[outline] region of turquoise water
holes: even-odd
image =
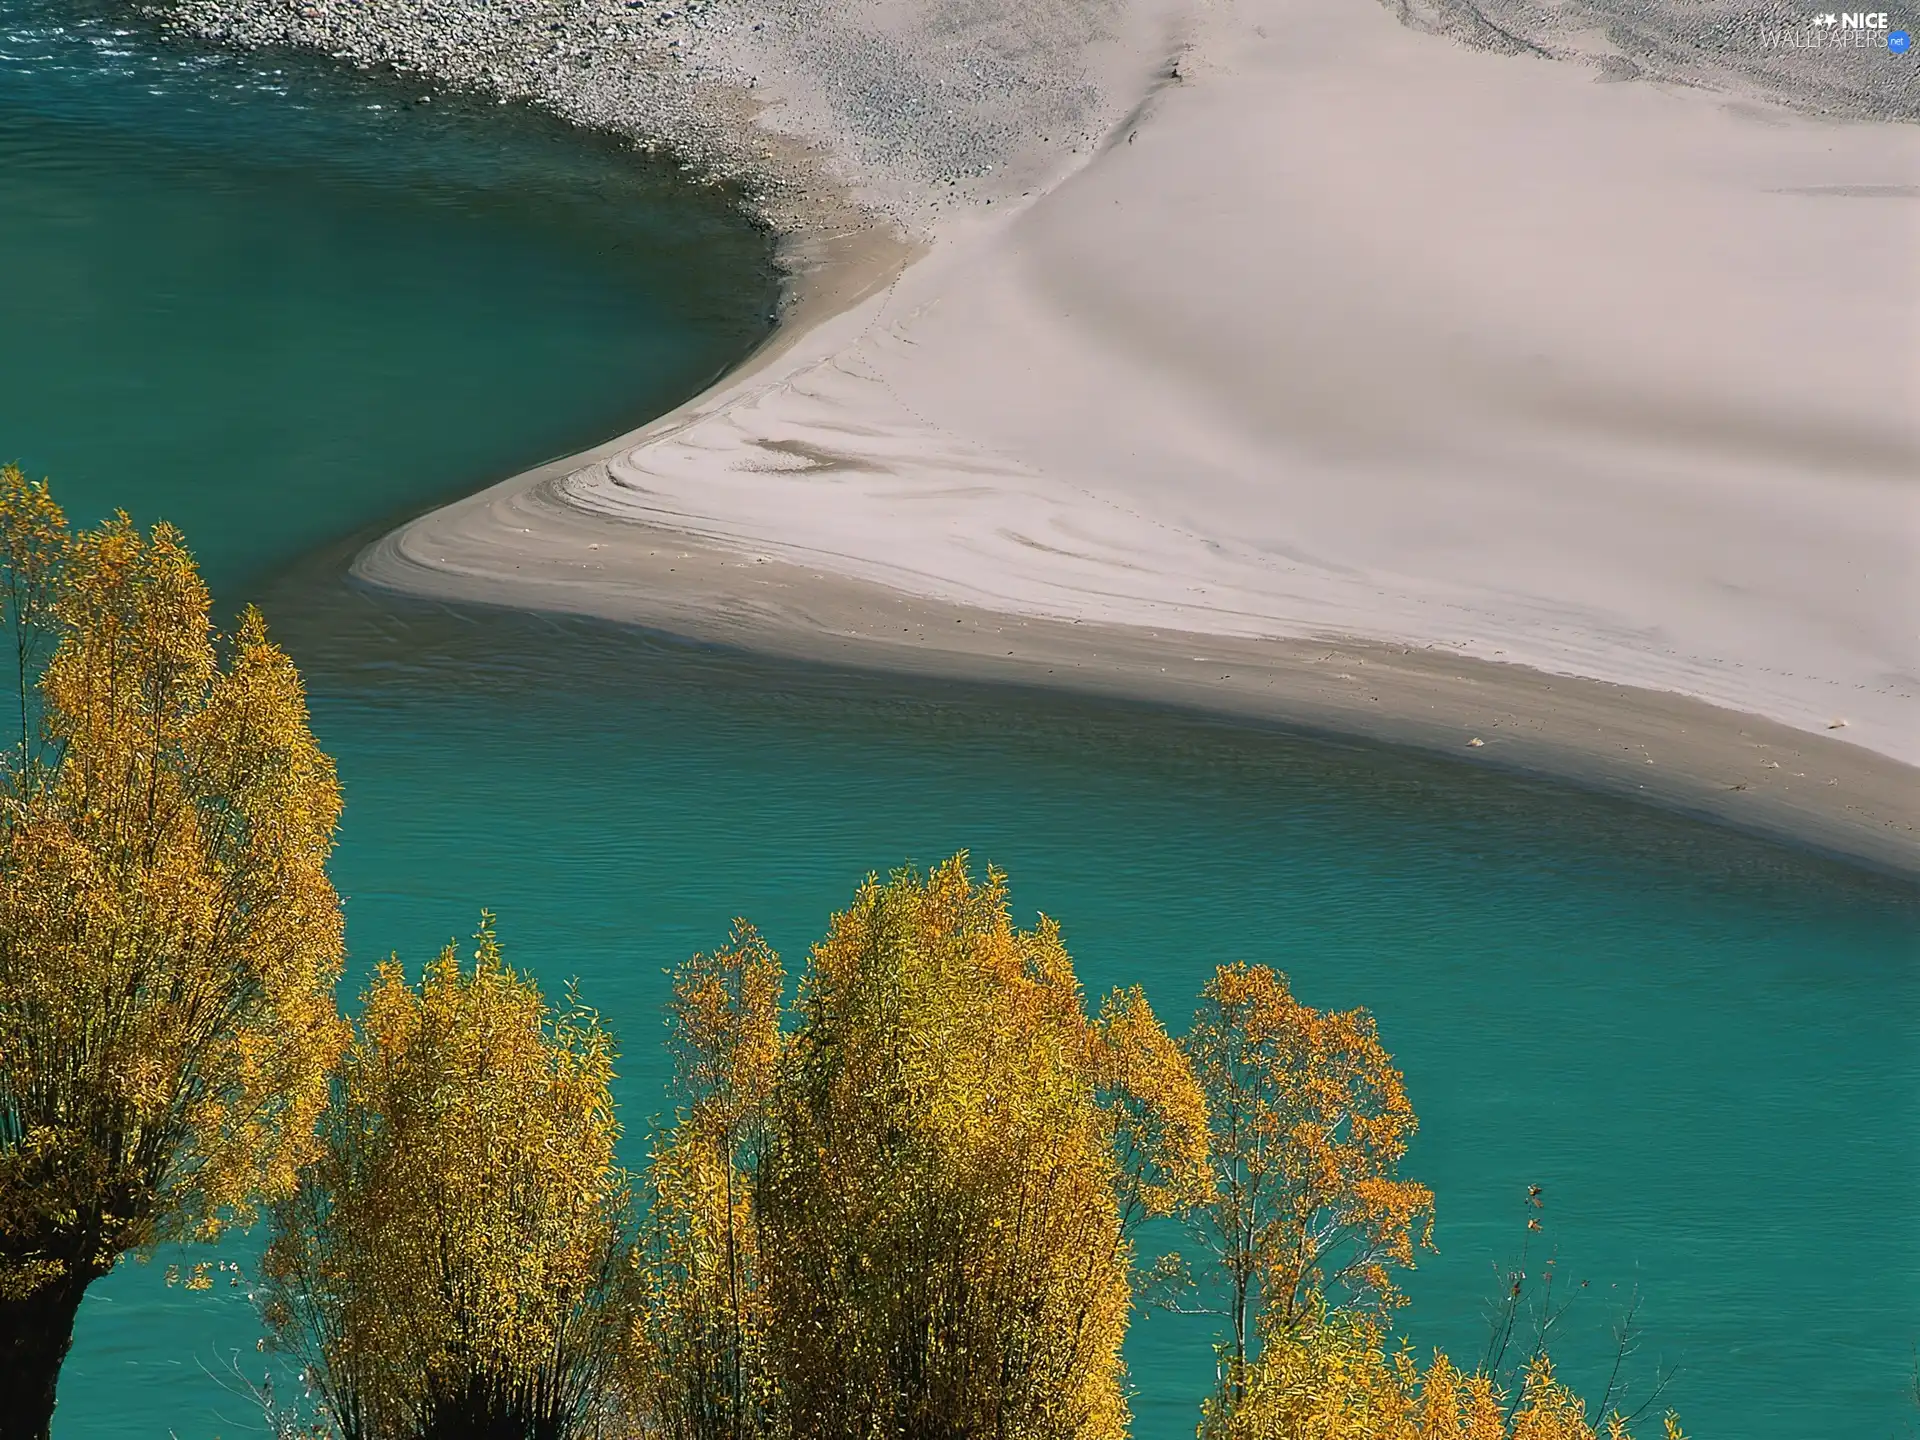
[[[397,104],[411,93],[289,65],[156,56],[142,32],[102,47],[70,31],[33,42],[68,57],[67,81],[0,72],[0,448],[56,474],[82,514],[113,504],[182,520],[227,599],[258,598],[307,673],[321,739],[338,758],[348,803],[337,866],[357,973],[391,948],[417,960],[494,907],[511,951],[555,984],[575,974],[625,1042],[621,1095],[635,1161],[665,1080],[658,1031],[665,968],[750,915],[794,961],[866,870],[967,848],[1012,870],[1017,906],[1059,916],[1090,988],[1137,980],[1176,1023],[1214,962],[1241,957],[1282,965],[1312,1002],[1373,1008],[1424,1120],[1410,1168],[1439,1192],[1439,1254],[1415,1274],[1407,1326],[1418,1342],[1477,1357],[1494,1265],[1518,1244],[1525,1185],[1544,1185],[1563,1273],[1592,1283],[1563,1325],[1566,1370],[1585,1389],[1603,1385],[1611,1307],[1637,1281],[1647,1339],[1637,1367],[1682,1366],[1669,1394],[1697,1435],[1750,1440],[1881,1440],[1915,1430],[1905,1389],[1920,1328],[1920,895],[1915,889],[1654,813],[1420,757],[1027,693],[931,685],[764,663],[593,626],[385,601],[340,582],[349,533],[432,496],[645,417],[752,343],[768,304],[761,242],[708,193],[679,191],[616,151],[507,110]],[[127,1266],[88,1297],[55,1426],[59,1437],[238,1435],[260,1429],[239,1381],[262,1373],[243,1291],[166,1292],[157,1269]],[[1211,1371],[1205,1322],[1154,1314],[1129,1342],[1142,1440],[1187,1436]],[[324,235],[294,264],[239,265],[221,236]],[[19,54],[32,17],[72,12],[0,0],[0,56]],[[58,215],[78,216],[84,244],[48,235]],[[54,358],[19,340],[55,331]]]
[[[701,386],[761,334],[776,293],[763,239],[742,224],[725,196],[680,186],[669,167],[640,165],[624,148],[520,111],[456,100],[283,57],[262,60],[157,47],[150,31],[91,18],[87,4],[0,0],[0,454],[57,478],[75,516],[91,520],[117,505],[163,513],[195,537],[216,585],[271,572],[320,542],[645,421]]]

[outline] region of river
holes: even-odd
[[[227,609],[257,599],[307,675],[320,740],[338,761],[348,805],[334,874],[346,899],[354,982],[391,950],[417,963],[492,907],[511,955],[556,988],[573,975],[620,1035],[627,1160],[638,1163],[666,1076],[659,1041],[665,967],[751,916],[794,963],[864,873],[967,849],[1010,870],[1016,907],[1058,916],[1089,989],[1139,981],[1168,1022],[1182,1024],[1211,965],[1240,957],[1283,967],[1311,1003],[1372,1008],[1423,1121],[1408,1169],[1438,1191],[1440,1250],[1413,1275],[1407,1332],[1471,1364],[1485,1343],[1482,1312],[1523,1232],[1525,1187],[1543,1186],[1549,1234],[1576,1295],[1559,1350],[1569,1379],[1597,1393],[1622,1297],[1639,1286],[1642,1380],[1665,1360],[1690,1434],[1752,1440],[1887,1440],[1920,1418],[1907,1391],[1920,1322],[1920,893],[1912,886],[1611,800],[1388,750],[1076,699],[775,664],[590,624],[417,604],[352,590],[342,576],[354,546],[400,515],[645,420],[696,390],[764,335],[775,294],[766,241],[720,193],[540,116],[298,59],[201,53],[80,4],[0,0],[0,443],[89,522],[115,506],[183,526]],[[163,1286],[165,1258],[120,1269],[89,1296],[59,1398],[58,1437],[240,1436],[261,1428],[244,1386],[264,1373],[243,1285],[199,1296]],[[1206,1320],[1150,1313],[1128,1342],[1141,1440],[1189,1436],[1212,1369]]]

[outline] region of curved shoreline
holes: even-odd
[[[1374,555],[1380,571],[1255,534],[1269,517],[1249,500],[1186,520],[1166,459],[1113,486],[1171,379],[1205,398],[1168,417],[1192,453],[1252,444],[1248,416],[1195,429],[1196,417],[1245,378],[1207,368],[1161,373],[1167,316],[1100,313],[1100,294],[1175,281],[1184,237],[1159,234],[1139,271],[1113,270],[1107,218],[1195,168],[1194,139],[1222,88],[1271,66],[1265,28],[1221,20],[1200,45],[1160,0],[1141,0],[1103,73],[1121,125],[1092,165],[1056,146],[973,186],[972,200],[922,230],[857,219],[860,145],[820,146],[820,114],[792,122],[797,80],[753,134],[789,183],[780,212],[791,297],[771,338],[718,385],[650,425],[418,519],[359,556],[360,580],[429,597],[573,612],[790,658],[1083,691],[1403,744],[1610,791],[1906,873],[1920,873],[1920,772],[1910,766],[1911,664],[1878,647],[1899,629],[1901,517],[1912,436],[1855,422],[1859,406],[1797,429],[1777,418],[1763,373],[1748,416],[1708,389],[1648,403],[1588,379],[1510,410],[1514,380],[1461,390],[1456,356],[1420,358],[1421,331],[1332,296],[1336,319],[1389,358],[1408,347],[1442,382],[1401,419],[1329,431],[1326,409],[1300,411],[1289,441],[1397,449],[1391,467],[1424,466],[1443,488],[1490,469],[1587,464],[1581,447],[1639,447],[1615,471],[1688,477],[1674,538],[1627,530],[1588,542],[1597,566],[1567,568],[1506,519],[1542,502],[1517,489],[1461,489],[1493,568],[1481,590],[1422,569],[1421,548]],[[1260,4],[1291,25],[1282,75],[1290,86],[1353,85],[1351,62],[1327,47],[1330,23],[1366,25],[1377,93],[1434,83],[1416,126],[1496,95],[1485,135],[1546,104],[1603,160],[1620,124],[1662,137],[1685,125],[1673,195],[1692,193],[1709,161],[1738,176],[1721,211],[1651,210],[1652,224],[1728,223],[1784,177],[1880,195],[1915,151],[1897,136],[1850,168],[1812,159],[1828,135],[1807,122],[1733,116],[1804,152],[1756,184],[1750,145],[1702,102],[1634,86],[1597,101],[1536,61],[1482,56],[1325,3],[1299,11]],[[1559,356],[1527,354],[1529,317],[1494,314],[1491,376],[1549,375]],[[1853,579],[1864,559],[1890,573],[1864,608],[1830,614],[1821,588]],[[1797,592],[1773,552],[1811,540],[1831,552]],[[1725,531],[1733,476],[1780,516]],[[1279,378],[1286,404],[1301,405],[1329,384],[1314,358]],[[1593,359],[1608,344],[1604,293],[1594,319],[1565,322]],[[1853,695],[1852,744],[1827,733],[1829,692]],[[1777,343],[1765,329],[1698,352],[1747,359]],[[1037,390],[994,377],[1008,350],[1042,370]],[[1348,330],[1306,330],[1305,357],[1353,348]],[[1441,530],[1459,522],[1414,495],[1406,523]],[[1612,520],[1576,494],[1558,518],[1563,527]],[[1486,258],[1468,254],[1432,284],[1473,285]],[[1669,639],[1635,617],[1637,609],[1694,624]],[[1669,328],[1682,371],[1702,335]],[[1846,535],[1807,528],[1863,504]],[[1816,493],[1801,480],[1833,465],[1843,487]],[[1368,545],[1366,509],[1335,523]],[[1096,391],[1049,401],[1063,374]],[[1265,143],[1285,145],[1289,115],[1274,111]],[[1828,666],[1833,623],[1858,626]],[[1678,568],[1618,548],[1681,552]],[[1705,610],[1760,584],[1742,610]],[[1362,506],[1406,504],[1391,485]],[[1035,270],[1059,246],[1069,269]],[[1221,599],[1188,598],[1201,580]]]
[[[360,553],[351,570],[361,582],[429,599],[582,615],[739,650],[848,668],[1044,688],[1206,712],[1304,731],[1398,745],[1617,795],[1901,875],[1920,876],[1920,815],[1913,768],[1856,746],[1680,696],[1431,651],[1342,638],[1250,640],[1009,615],[953,605],[707,543],[680,532],[586,514],[555,491],[583,463],[625,447],[626,438],[513,478],[390,534]]]

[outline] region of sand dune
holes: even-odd
[[[1893,807],[1911,822],[1920,738],[1920,128],[1812,118],[1700,90],[1605,82],[1582,65],[1471,50],[1351,0],[1239,0],[1173,25],[1141,26],[1127,55],[1142,102],[1090,161],[1055,185],[954,213],[905,272],[858,304],[788,334],[779,353],[656,425],[573,465],[549,490],[584,515],[685,533],[745,555],[981,611],[1246,640],[1333,636],[1393,643],[1692,697],[1901,761]],[[525,480],[413,525],[361,564],[370,578],[453,594],[535,581],[524,510],[499,523],[495,556],[471,545],[478,516]],[[578,606],[648,621],[650,604],[606,577]]]

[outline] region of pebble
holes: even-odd
[[[1086,60],[1093,47],[1112,36],[1135,0],[979,0],[903,5],[894,0],[284,0],[161,0],[170,22],[201,36],[241,47],[292,46],[507,100],[534,103],[582,125],[618,132],[674,155],[705,178],[739,182],[750,203],[777,226],[793,196],[821,189],[828,178],[908,233],[924,232],[951,194],[967,205],[1020,196],[1115,124],[1127,99],[1102,86]],[[751,93],[764,130],[743,119]],[[768,156],[768,129],[791,141]]]

